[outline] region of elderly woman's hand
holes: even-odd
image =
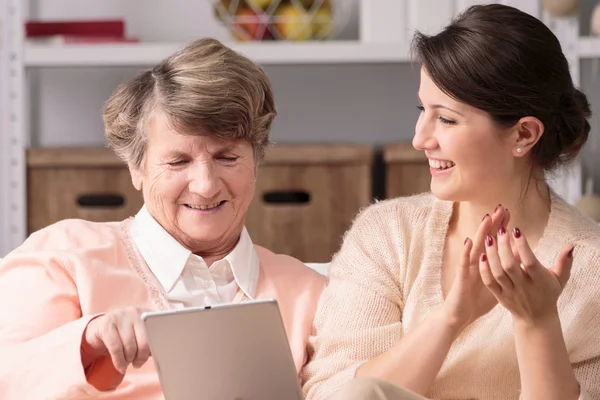
[[[129,364],[137,368],[141,367],[150,357],[150,350],[144,326],[140,316],[145,310],[132,307],[118,310],[98,317],[89,322],[83,337],[81,349],[83,366],[87,369],[98,358],[109,355],[116,370],[124,375]]]

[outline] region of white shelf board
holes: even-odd
[[[579,37],[579,56],[582,58],[588,58],[586,59],[595,58],[600,58],[600,37],[589,36],[585,37]]]
[[[357,41],[325,41],[321,42],[271,42],[249,43],[225,43],[230,47],[246,55],[259,64],[325,64],[348,63],[394,63],[407,62],[409,58],[409,46],[405,43],[364,43]],[[85,45],[75,44],[50,44],[26,43],[24,50],[25,67],[72,67],[143,66],[154,65],[183,46],[179,43],[146,43],[96,44]]]

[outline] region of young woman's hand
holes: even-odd
[[[504,229],[500,228],[496,239],[491,237],[486,238],[486,252],[480,259],[479,268],[482,279],[485,285],[500,303],[511,312],[515,320],[531,324],[557,316],[557,301],[570,276],[574,247],[569,244],[563,247],[559,255],[557,264],[552,268],[547,268],[538,261],[523,234],[516,227],[512,233],[514,241],[511,245],[510,234]]]
[[[479,272],[479,265],[480,255],[484,253],[486,238],[501,228],[505,229],[510,219],[510,212],[499,205],[492,215],[485,215],[473,239],[467,238],[464,243],[460,262],[452,286],[447,295],[442,308],[449,323],[457,328],[462,329],[481,316],[487,314],[498,302],[496,298],[484,285]]]

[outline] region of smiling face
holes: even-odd
[[[430,169],[432,175],[431,190],[436,197],[444,200],[459,201],[488,200],[499,197],[508,186],[520,185],[523,172],[514,160],[515,137],[508,128],[500,128],[486,112],[455,100],[440,90],[422,68],[418,95],[421,103],[421,113],[416,124],[413,146],[419,150],[423,150],[429,159]]]
[[[150,121],[146,130],[147,136],[145,159],[141,170],[130,167],[133,183],[138,190],[142,190],[145,204],[148,210],[161,226],[185,247],[198,254],[216,252],[234,246],[243,228],[246,213],[254,193],[257,170],[252,146],[245,140],[220,139],[210,135],[198,136],[180,134],[172,129],[166,117],[161,113],[157,113]]]

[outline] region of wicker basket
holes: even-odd
[[[346,25],[350,17],[352,2],[345,0],[212,0],[215,15],[228,29],[234,38],[240,41],[262,40],[299,41],[333,39],[338,32]]]

